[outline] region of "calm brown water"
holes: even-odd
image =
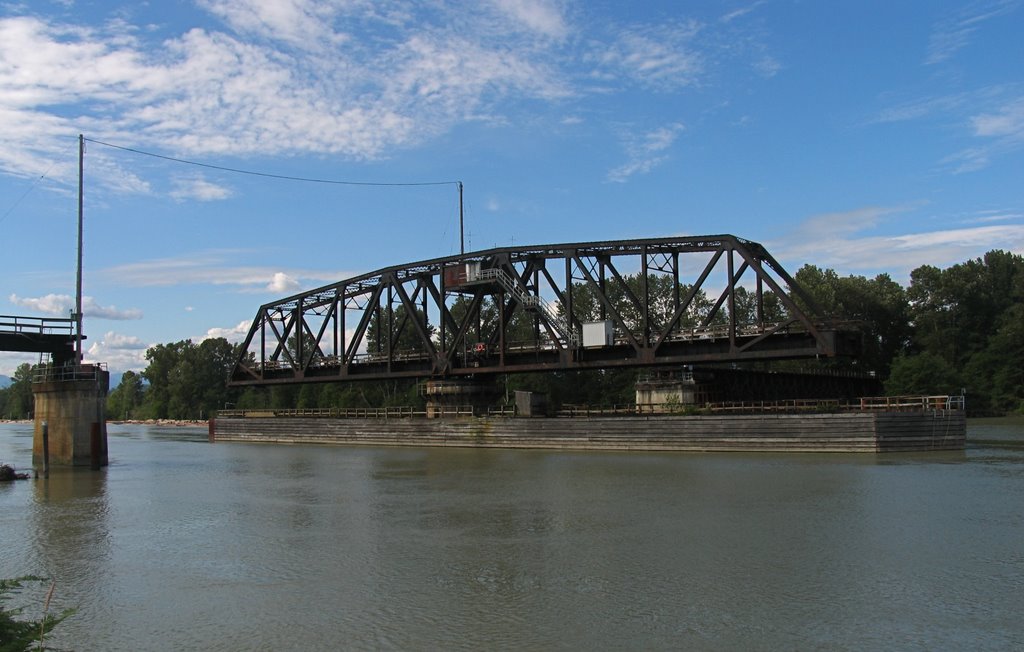
[[[110,425],[110,467],[103,471],[54,472],[49,479],[0,485],[0,577],[35,573],[57,578],[54,608],[77,607],[78,613],[59,627],[53,645],[78,650],[565,649],[812,650],[1015,650],[1024,645],[1024,424],[970,423],[967,452],[907,456],[582,453],[208,444],[203,430]],[[28,468],[31,460],[31,427],[0,424],[0,461]],[[32,613],[41,610],[41,588],[14,597]]]

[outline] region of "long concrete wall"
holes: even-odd
[[[437,446],[600,450],[807,452],[874,452],[964,449],[966,424],[963,410],[930,410],[912,412],[857,412],[826,414],[792,414],[680,416],[627,416],[580,418],[405,418],[389,419],[367,418],[242,417],[217,418],[210,423],[211,441],[225,441],[403,446]]]

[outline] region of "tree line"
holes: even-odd
[[[805,265],[794,276],[824,315],[856,322],[863,332],[863,354],[857,359],[831,359],[820,364],[874,373],[883,381],[887,394],[957,394],[965,390],[971,415],[1024,414],[1024,257],[995,249],[982,257],[941,269],[926,264],[914,270],[906,288],[883,273],[872,278],[838,275],[834,270]],[[423,401],[415,381],[370,381],[261,388],[228,388],[225,383],[240,349],[221,337],[194,343],[190,340],[157,345],[146,351],[147,367],[139,373],[128,371],[109,394],[107,409],[110,419],[203,419],[221,409],[421,406]],[[499,378],[499,390],[528,389],[548,394],[552,403],[604,404],[632,402],[635,369],[512,375]],[[367,333],[367,351],[379,350],[387,341],[412,348],[420,346],[411,326],[386,338],[388,328],[399,329],[411,318],[425,320],[423,315],[405,315],[401,305],[392,313],[382,310],[372,318]],[[11,387],[0,390],[0,417],[26,418],[32,413],[31,366],[26,364],[16,370]],[[655,321],[672,314],[672,280],[664,275],[651,275],[648,279]],[[574,314],[583,321],[599,318],[600,303],[584,284],[573,288]],[[483,306],[478,326],[468,334],[469,344],[487,340],[499,320],[497,306],[490,301]],[[509,326],[509,337],[534,338],[537,323],[520,311]],[[754,294],[737,287],[737,321],[742,324],[754,319]],[[682,323],[695,325],[707,316],[712,302],[700,291]],[[610,287],[611,300],[627,323],[638,318],[620,289]],[[768,322],[785,312],[773,295],[765,295],[764,309]],[[458,319],[468,308],[468,301],[459,297],[450,309]],[[639,289],[640,277],[626,276],[626,284]],[[783,362],[773,367],[790,370],[796,363]],[[713,320],[727,320],[729,315],[720,311]]]

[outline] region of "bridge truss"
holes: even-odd
[[[260,306],[229,381],[235,386],[403,378],[440,378],[503,373],[785,359],[856,354],[859,349],[859,332],[821,319],[813,301],[761,244],[727,235],[498,248],[386,268]]]

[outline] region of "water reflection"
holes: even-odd
[[[87,598],[84,588],[101,584],[109,569],[112,556],[110,513],[106,470],[53,468],[47,478],[41,477],[31,482],[33,507],[29,508],[31,548],[23,569],[52,579],[58,588],[54,605],[57,610],[78,605]],[[91,621],[91,614],[84,619]]]
[[[64,649],[578,649],[582,648],[707,649],[1019,648],[1023,644],[1024,574],[1019,543],[1024,535],[1024,454],[1003,448],[971,449],[958,460],[945,456],[875,456],[642,454],[208,444],[201,432],[139,430],[114,431],[110,446],[113,463],[105,472],[52,477],[49,484],[24,483],[0,491],[0,528],[31,535],[0,549],[3,567],[69,574],[66,596],[81,612],[62,627]]]

